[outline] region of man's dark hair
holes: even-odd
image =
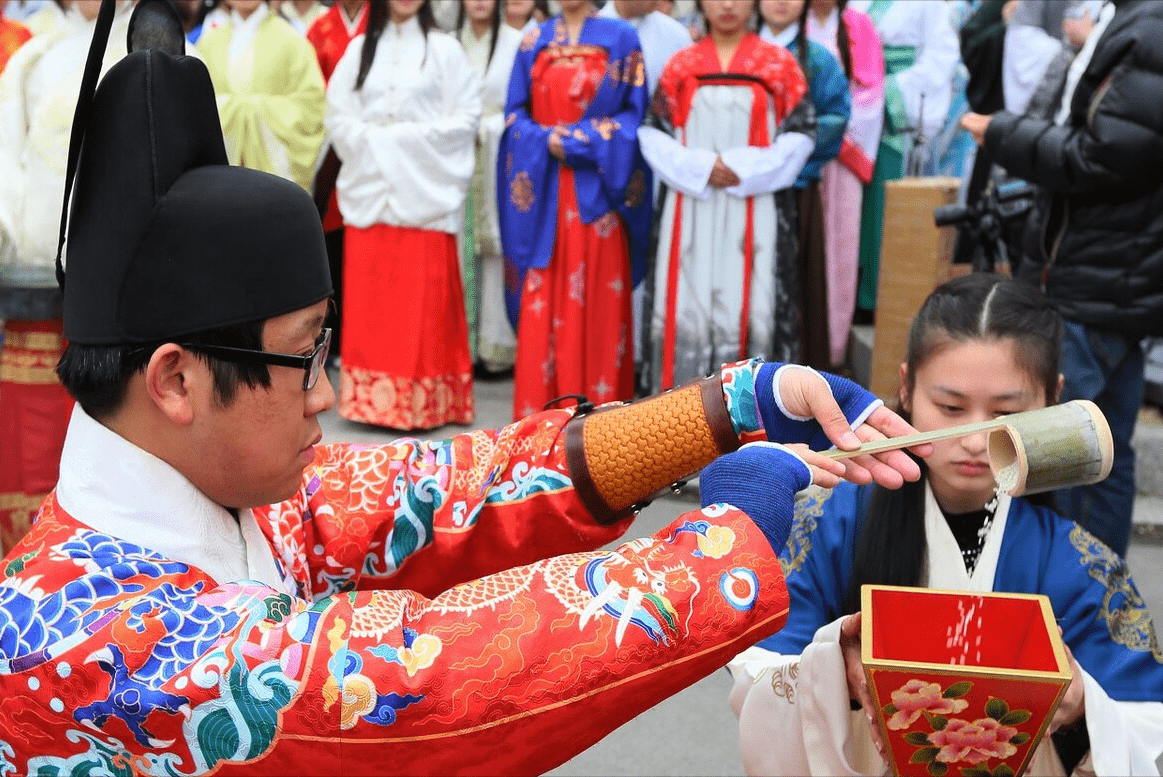
[[[232,404],[241,383],[251,388],[270,386],[270,373],[266,365],[222,361],[199,352],[198,345],[213,345],[258,350],[263,350],[262,335],[264,320],[223,327],[174,339],[145,344],[132,344],[104,346],[69,344],[55,369],[63,385],[86,413],[96,419],[101,419],[118,410],[124,401],[129,382],[134,375],[144,370],[156,349],[168,342],[179,342],[208,364],[213,376],[215,400],[221,408]]]

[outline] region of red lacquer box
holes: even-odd
[[[916,588],[866,585],[862,587],[862,662],[872,696],[881,713],[879,721],[894,774],[963,777],[1003,777],[1022,774],[1072,677],[1048,598],[1042,595],[956,592]]]

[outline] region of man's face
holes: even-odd
[[[192,449],[202,454],[186,474],[208,497],[227,507],[254,507],[282,501],[292,496],[300,486],[304,470],[314,460],[314,446],[322,437],[317,416],[334,406],[335,395],[325,371],[320,373],[317,383],[310,391],[303,391],[303,370],[270,365],[271,387],[251,388],[242,383],[229,407],[214,406],[212,397],[203,399],[193,430]],[[310,307],[267,320],[263,333],[263,346],[266,351],[297,355],[310,355],[322,328],[328,305],[326,299]]]

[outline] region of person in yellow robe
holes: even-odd
[[[310,190],[316,161],[324,139],[323,115],[325,103],[324,82],[312,45],[260,0],[226,0],[230,11],[228,22],[205,32],[197,44],[212,78],[230,162],[285,177]]]

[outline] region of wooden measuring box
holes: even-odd
[[[931,589],[866,585],[862,587],[862,661],[870,693],[881,714],[879,722],[894,775],[940,776],[969,774],[1023,773],[1073,676],[1048,598],[1044,595],[945,591]]]

